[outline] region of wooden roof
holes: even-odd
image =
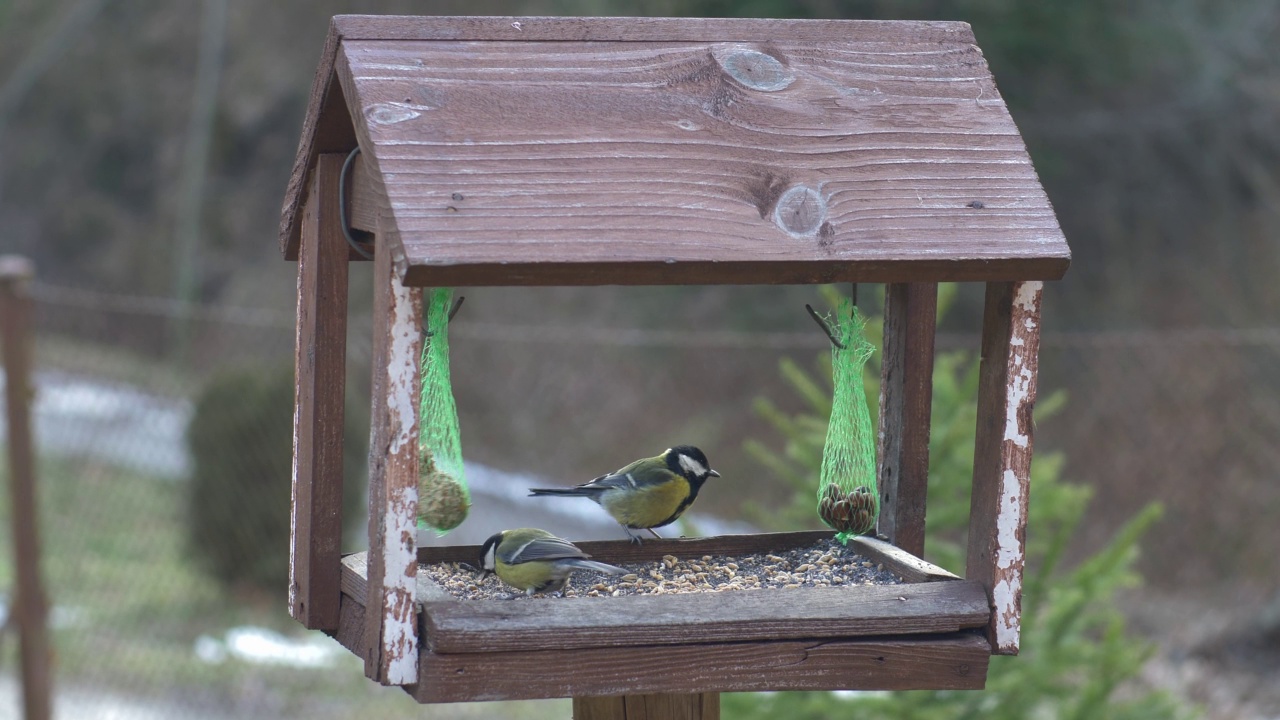
[[[1021,139],[967,24],[952,22],[338,16],[334,18],[315,82],[282,217],[281,241],[286,257],[296,257],[304,180],[320,153],[345,152],[359,144],[378,209],[379,242],[390,243],[405,281],[414,285],[752,283],[1058,279],[1071,255]]]

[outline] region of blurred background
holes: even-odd
[[[1046,490],[1033,489],[1033,512],[1079,512],[1030,526],[1070,536],[1043,604],[1047,617],[1110,556],[1114,572],[1088,602],[1106,621],[1075,629],[1082,644],[1104,648],[1114,632],[1136,651],[1123,672],[1100,679],[1101,701],[1077,706],[1050,693],[1027,701],[1042,716],[1280,718],[1280,211],[1280,4],[1272,0],[700,0],[499,1],[175,0],[0,0],[0,251],[34,259],[36,414],[44,572],[51,596],[57,709],[64,718],[475,717],[568,717],[567,701],[419,708],[404,694],[367,683],[356,660],[322,637],[304,633],[285,613],[295,266],[279,257],[277,220],[329,16],[344,13],[673,15],[966,20],[972,24],[1074,251],[1067,278],[1046,288],[1040,388],[1058,410],[1038,416],[1036,446]],[[455,389],[473,492],[494,502],[518,496],[529,479],[577,483],[680,441],[702,446],[734,491],[705,493],[685,532],[796,525],[758,508],[790,504],[805,447],[785,418],[823,415],[798,389],[823,378],[824,339],[802,310],[820,297],[815,288],[659,288],[461,289],[469,299],[452,328]],[[369,267],[352,267],[348,402],[351,507],[360,507],[369,378]],[[961,405],[981,318],[981,287],[947,288],[939,329],[938,403]],[[16,638],[0,634],[0,718],[19,716]],[[952,703],[937,694],[906,699],[789,696],[815,718],[857,702]],[[936,448],[930,503],[945,520],[946,488],[969,481]],[[0,617],[6,618],[14,574],[5,494]],[[502,523],[478,513],[449,541],[476,542]],[[572,537],[614,537],[617,528],[569,508],[579,529]],[[882,292],[861,287],[862,306],[874,317]],[[1031,644],[1011,673],[1038,667]],[[1035,508],[1071,488],[1059,508]]]

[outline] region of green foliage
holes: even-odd
[[[186,435],[194,466],[188,505],[188,539],[192,553],[219,582],[227,586],[250,586],[277,593],[287,585],[292,465],[292,410],[294,391],[292,366],[275,369],[250,368],[225,371],[212,378],[199,397]],[[357,513],[363,493],[363,483],[355,482],[364,464],[366,439],[357,421],[348,414],[345,433],[344,502],[347,518]]]
[[[765,696],[731,695],[724,697],[725,715],[744,718],[815,718],[840,717],[913,719],[954,718],[1178,718],[1190,714],[1163,694],[1134,692],[1118,697],[1117,688],[1136,675],[1149,654],[1148,647],[1126,635],[1124,619],[1114,605],[1115,592],[1139,583],[1133,567],[1141,534],[1161,516],[1160,506],[1153,503],[1129,521],[1099,553],[1068,570],[1061,567],[1064,553],[1079,527],[1091,495],[1090,488],[1061,480],[1062,454],[1039,452],[1033,467],[1022,622],[1022,651],[1019,657],[993,657],[985,692],[928,691],[841,696],[830,693],[784,693]],[[935,363],[928,508],[928,559],[959,574],[964,572],[964,533],[968,522],[979,362],[967,352],[940,353]],[[783,360],[782,373],[808,408],[791,416],[766,399],[757,401],[757,408],[783,436],[783,448],[775,452],[760,442],[748,442],[748,451],[795,488],[795,498],[788,507],[755,514],[756,521],[776,530],[818,525],[811,503],[830,409],[830,370],[823,354],[816,373],[805,372],[792,362]],[[1064,396],[1059,393],[1043,397],[1036,410],[1040,419],[1063,406]],[[874,369],[868,369],[868,397],[875,408]],[[949,291],[939,300],[942,307],[948,304]]]

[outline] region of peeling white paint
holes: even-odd
[[[397,282],[393,282],[392,321],[387,373],[387,404],[391,429],[389,451],[393,455],[398,454],[406,445],[417,441],[417,399],[414,390],[417,379],[417,350],[420,346],[420,329],[417,316],[417,304],[412,301],[412,290]]]
[[[1004,440],[1007,454],[1011,444],[1013,456],[1005,455],[1006,466],[1001,476],[998,509],[996,520],[995,575],[992,593],[994,642],[999,650],[1016,652],[1019,646],[1021,593],[1025,552],[1022,532],[1026,525],[1028,477],[1019,477],[1017,459],[1023,451],[1029,453],[1031,445],[1030,428],[1022,429],[1019,425],[1020,413],[1033,404],[1035,388],[1034,355],[1038,345],[1035,335],[1038,329],[1041,281],[1017,283],[1012,304],[1013,317],[1010,342],[1012,354],[1009,359],[1009,385],[1007,390]],[[1029,469],[1029,462],[1020,466]]]
[[[385,528],[383,591],[384,629],[383,634],[383,653],[387,663],[387,683],[399,685],[417,683],[418,669],[418,647],[415,627],[416,549],[415,545],[417,491],[416,484],[401,489],[393,494],[383,520]]]
[[[1013,308],[1035,313],[1038,307],[1039,299],[1043,285],[1043,281],[1027,281],[1018,283],[1013,303]],[[1035,321],[1034,317],[1028,317],[1026,326],[1028,330],[1034,328]]]
[[[1004,440],[1024,449],[1030,447],[1030,436],[1019,428],[1019,411],[1032,401],[1035,379],[1024,354],[1016,353],[1011,358],[1009,394],[1006,411]],[[1021,323],[1015,322],[1011,328],[1012,336],[1009,344],[1016,348],[1024,348],[1024,352],[1030,352],[1028,344],[1037,327],[1039,299],[1042,283],[1038,281],[1018,283],[1012,305],[1015,315],[1026,313]]]
[[[1022,543],[1018,537],[1018,529],[1024,525],[1022,487],[1014,470],[1006,469],[1002,478],[1002,489],[1001,501],[997,519],[997,534],[996,565],[999,570],[1008,570],[1023,559],[1023,550]]]
[[[1017,610],[1020,603],[1020,576],[1016,581],[1006,578],[998,580],[993,589],[993,597],[995,605],[994,619],[995,643],[1000,649],[1015,650],[1019,647],[1020,625],[1020,614]]]

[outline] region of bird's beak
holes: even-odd
[[[713,469],[708,472],[708,476],[711,477],[721,477],[720,473]]]

